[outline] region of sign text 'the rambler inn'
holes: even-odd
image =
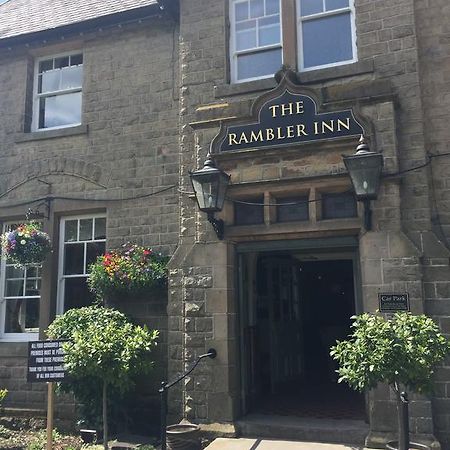
[[[269,100],[262,105],[258,114],[258,120],[252,123],[225,126],[225,132],[221,131],[216,139],[221,139],[217,143],[220,152],[292,145],[300,143],[340,138],[360,135],[364,133],[362,126],[358,123],[351,110],[347,110],[323,113],[317,113],[317,106],[314,100],[306,95],[293,93],[286,89],[283,94]]]

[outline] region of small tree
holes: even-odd
[[[432,375],[437,364],[443,360],[450,350],[450,343],[439,331],[438,327],[431,318],[424,315],[413,315],[409,313],[396,313],[391,320],[387,320],[381,316],[366,313],[354,317],[353,332],[349,339],[337,343],[331,350],[331,355],[339,364],[338,373],[340,377],[338,381],[347,383],[355,390],[362,391],[376,387],[377,383],[384,382],[391,386],[396,395],[399,412],[399,434],[404,436],[408,434],[403,430],[400,415],[402,400],[401,394],[403,389],[408,389],[421,393],[428,393],[432,388]]]
[[[148,372],[154,364],[151,360],[151,351],[156,344],[158,332],[134,325],[128,321],[125,315],[116,310],[99,306],[92,306],[67,311],[64,315],[57,317],[47,330],[49,337],[56,339],[68,339],[63,347],[65,352],[64,363],[71,377],[70,382],[62,384],[64,389],[72,392],[77,400],[81,402],[90,401],[94,392],[102,391],[102,400],[104,448],[108,449],[108,421],[107,406],[108,392],[114,390],[115,395],[124,393],[134,385],[133,377],[138,374]]]

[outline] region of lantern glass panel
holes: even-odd
[[[349,157],[345,158],[344,161],[348,171],[358,200],[369,199],[376,199],[379,188],[383,159],[381,154],[377,153],[374,153],[369,155]]]

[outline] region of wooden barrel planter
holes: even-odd
[[[409,450],[431,450],[431,447],[428,446],[424,444],[414,443],[415,442],[410,442],[409,446]],[[398,450],[398,441],[391,441],[386,444],[386,450]]]
[[[198,450],[201,448],[200,443],[200,429],[198,425],[192,424],[178,424],[174,425],[167,426],[167,445],[168,449],[173,450]]]

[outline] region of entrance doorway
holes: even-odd
[[[355,259],[353,254],[317,255],[305,254],[293,251],[254,252],[241,255],[241,329],[242,333],[243,405],[245,413],[253,412],[266,414],[305,417],[351,419],[363,419],[365,415],[364,397],[350,390],[346,385],[337,383],[336,365],[328,353],[337,340],[345,339],[350,332],[351,318],[355,313]]]

